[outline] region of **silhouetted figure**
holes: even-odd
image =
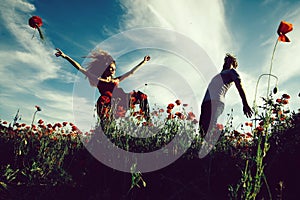
[[[201,113],[199,123],[201,136],[204,137],[208,132],[214,128],[217,122],[218,118],[222,113],[224,109],[225,97],[228,90],[234,82],[242,100],[243,106],[243,110],[244,114],[248,117],[252,117],[252,111],[247,102],[246,96],[243,88],[241,83],[241,79],[239,75],[236,70],[238,64],[236,58],[229,54],[226,54],[224,61],[223,68],[221,72],[214,77],[212,79],[209,85],[202,103],[201,108]]]

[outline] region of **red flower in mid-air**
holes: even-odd
[[[28,22],[29,26],[35,29],[38,29],[39,34],[41,39],[42,39],[43,41],[44,37],[42,33],[40,28],[43,24],[42,19],[38,16],[32,16],[29,20]]]
[[[279,26],[277,31],[278,35],[279,35],[278,40],[282,42],[290,42],[290,39],[284,34],[286,34],[293,30],[293,24],[285,22],[286,21],[281,21],[280,25]]]

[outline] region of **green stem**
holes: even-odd
[[[36,25],[36,27],[39,33],[41,39],[44,40],[44,37],[42,31],[41,31],[39,26]]]
[[[271,61],[269,73],[268,85],[267,90],[267,99],[269,99],[269,95],[270,83],[271,73],[272,71],[273,61],[276,49],[278,43],[278,39],[277,39],[274,47],[271,59]]]
[[[260,80],[263,76],[269,76],[269,80],[270,82],[270,78],[273,77],[276,79],[276,86],[277,88],[278,81],[278,77],[274,75],[269,73],[270,74],[261,74],[258,79],[256,84],[255,93],[253,104],[254,112],[254,119],[255,119],[254,123],[254,127],[256,127],[256,117],[258,113],[256,102],[257,94],[258,87]],[[273,54],[274,56],[274,52],[273,50]],[[273,56],[272,57],[273,59]],[[268,89],[269,91],[269,88]],[[268,96],[267,97],[268,99]]]
[[[33,125],[35,118],[36,114],[38,111],[37,109],[34,113],[32,121],[30,130],[29,131],[30,133],[33,127]]]
[[[267,180],[265,174],[263,173],[264,182],[265,182],[267,190],[269,195],[269,199],[272,200],[272,196]]]

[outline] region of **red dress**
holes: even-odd
[[[106,118],[111,116],[111,108],[118,109],[116,110],[117,116],[115,117],[125,116],[125,114],[128,109],[133,107],[134,105],[139,104],[140,110],[144,115],[144,116],[147,121],[150,119],[149,108],[147,97],[148,96],[139,91],[134,91],[130,93],[125,93],[123,89],[118,87],[115,83],[111,82],[106,82],[99,80],[97,86],[98,89],[101,95],[98,99],[97,102],[97,112],[100,119]]]

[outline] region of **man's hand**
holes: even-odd
[[[64,58],[67,56],[58,48],[56,48],[57,52],[55,54],[56,57],[60,57],[60,56]]]
[[[246,116],[246,117],[250,118],[251,117],[253,112],[251,108],[250,109],[249,105],[244,105],[243,107],[243,111]]]

